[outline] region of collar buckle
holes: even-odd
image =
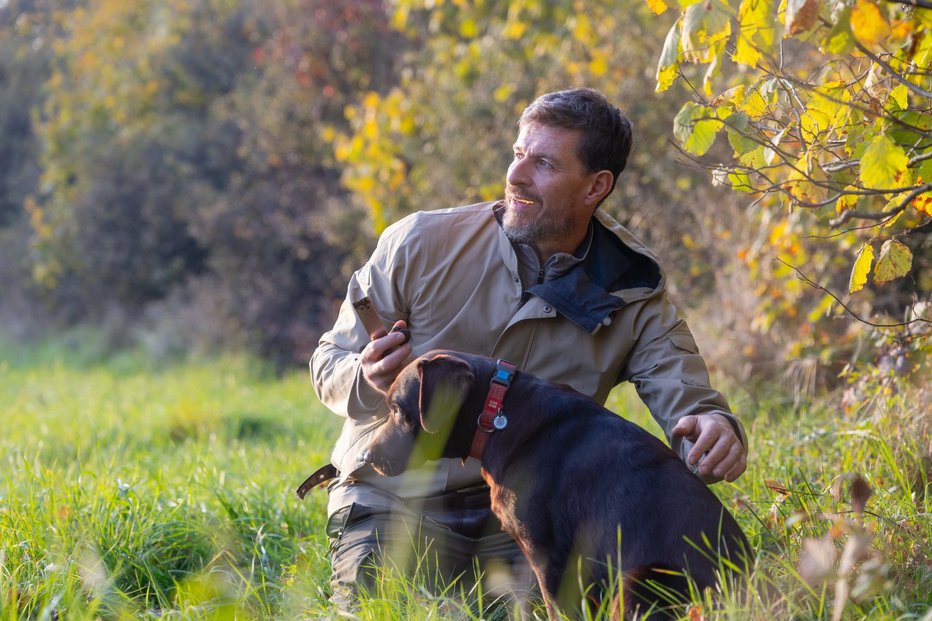
[[[491,380],[488,394],[482,411],[477,419],[477,432],[476,441],[483,445],[485,440],[478,440],[481,436],[505,429],[508,424],[508,419],[503,413],[503,400],[508,389],[516,374],[516,365],[500,359],[496,363],[496,371]],[[474,444],[473,454],[481,447]]]

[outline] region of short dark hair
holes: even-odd
[[[575,88],[550,93],[540,96],[525,109],[518,122],[519,127],[532,123],[583,131],[578,155],[589,173],[608,169],[613,175],[613,190],[620,173],[625,169],[632,143],[632,127],[630,121],[620,109],[610,103],[603,93],[591,88]]]

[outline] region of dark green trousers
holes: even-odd
[[[330,541],[332,602],[341,610],[351,612],[361,591],[377,597],[379,573],[387,571],[413,578],[416,583],[437,594],[442,593],[469,601],[478,583],[481,587],[483,603],[498,602],[499,608],[504,604],[510,611],[515,605],[523,607],[531,597],[536,597],[536,583],[526,559],[513,539],[502,531],[499,521],[492,514],[479,528],[474,522],[467,528],[458,527],[455,520],[440,519],[453,527],[430,518],[430,510],[426,514],[406,509],[391,512],[355,504],[334,514],[329,520],[327,530]],[[456,581],[452,591],[446,589]]]

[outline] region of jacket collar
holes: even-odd
[[[571,321],[587,332],[594,334],[601,326],[610,324],[610,314],[630,302],[660,292],[664,285],[664,278],[659,264],[640,243],[616,222],[597,211],[590,227],[590,234],[587,238],[588,248],[584,254],[576,253],[583,260],[571,263],[564,273],[528,288],[528,292],[542,299]],[[517,259],[510,241],[503,231],[501,237],[507,245],[507,253],[503,245],[503,255],[511,268],[517,273]]]

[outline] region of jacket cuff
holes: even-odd
[[[362,374],[362,368],[360,364],[357,368],[356,377],[354,383],[353,393],[360,410],[358,416],[352,416],[352,418],[365,418],[374,414],[384,407],[385,403],[385,395],[370,385],[365,379]]]

